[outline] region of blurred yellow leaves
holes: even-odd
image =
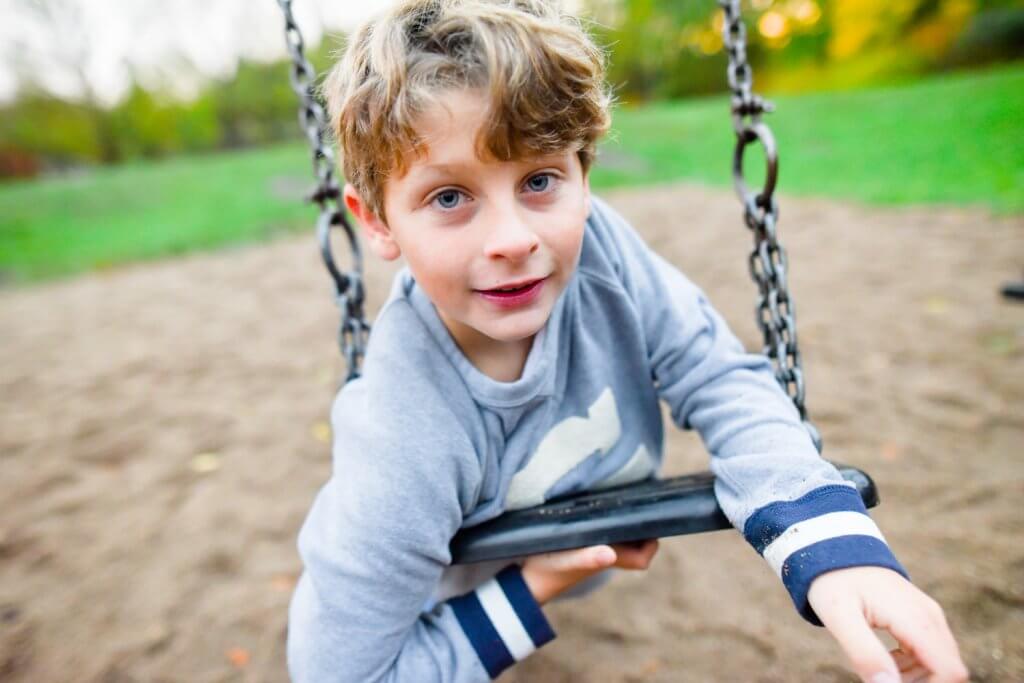
[[[327,366],[323,366],[319,368],[315,372],[316,381],[322,385],[329,386],[337,381],[337,373],[334,367]]]
[[[829,56],[836,59],[845,59],[854,55],[893,18],[893,14],[902,14],[913,9],[914,3],[906,0],[861,0],[857,2],[840,2],[832,4],[832,33],[828,48]]]
[[[770,11],[763,14],[758,22],[758,28],[760,32],[764,37],[774,41],[784,39],[788,33],[789,29],[787,23],[787,18],[779,12],[775,11]]]
[[[191,470],[199,474],[207,474],[219,470],[221,466],[221,454],[214,452],[204,452],[196,455],[191,459],[189,465]]]
[[[822,13],[821,8],[815,0],[790,0],[786,2],[776,3],[774,8],[770,9],[762,14],[757,23],[758,31],[770,47],[781,48],[788,43],[794,31],[807,29],[815,24],[821,19]],[[769,2],[763,2],[764,9],[771,7],[773,3]]]
[[[711,55],[720,51],[723,47],[722,32],[722,15],[718,12],[710,26],[696,25],[689,25],[684,27],[679,36],[679,47],[687,48],[695,52],[706,55]]]
[[[794,30],[803,30],[816,24],[822,17],[821,7],[816,0],[791,0],[776,3],[771,0],[756,0],[753,7],[758,10],[765,10],[756,23],[757,30],[771,48],[779,48],[787,44]],[[691,24],[684,26],[679,35],[679,45],[705,55],[711,55],[720,51],[723,47],[722,35],[724,20],[723,12],[714,12],[709,23],[701,24]]]
[[[870,47],[872,41],[880,39],[888,43],[905,37],[908,44],[925,52],[937,53],[947,48],[969,18],[977,9],[977,0],[947,0],[936,2],[934,10],[922,17],[922,0],[859,0],[855,2],[831,2],[830,7],[831,36],[828,47],[829,57],[836,59],[847,59]],[[908,35],[908,27],[913,28]]]
[[[886,441],[881,444],[880,453],[882,459],[887,462],[894,462],[902,459],[906,451],[906,447],[900,443],[892,441]]]
[[[276,574],[271,581],[271,587],[273,591],[283,593],[290,593],[295,587],[297,580],[295,576],[291,574]]]
[[[790,3],[790,5],[794,5],[791,16],[798,23],[804,26],[810,26],[818,22],[822,15],[821,7],[813,0],[802,0],[795,3]]]
[[[908,37],[908,41],[918,52],[935,56],[942,54],[955,40],[975,10],[975,3],[970,0],[948,0],[941,4],[939,11],[930,20],[915,27]]]
[[[1011,331],[994,331],[985,335],[981,341],[984,348],[989,352],[995,355],[1005,356],[1014,354],[1017,350],[1017,342]]]
[[[928,315],[937,317],[945,315],[949,310],[950,306],[950,302],[948,298],[940,295],[930,295],[925,302],[925,311]]]
[[[224,653],[229,662],[237,669],[243,669],[250,663],[251,655],[247,649],[240,647],[231,647]]]
[[[316,440],[322,443],[327,443],[330,441],[331,433],[330,425],[325,421],[316,421],[311,427],[311,434]]]

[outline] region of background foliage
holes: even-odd
[[[286,230],[311,230],[313,210],[301,200],[312,184],[308,149],[303,141],[224,153],[183,156],[159,162],[135,161],[78,174],[64,174],[41,181],[0,184],[0,281],[28,281],[265,238]],[[812,93],[776,96],[777,111],[769,118],[780,147],[780,183],[786,193],[851,198],[883,204],[932,203],[984,204],[998,211],[1024,213],[1024,145],[1020,140],[1020,115],[1024,110],[1024,64],[904,85],[837,93]],[[617,109],[612,134],[602,147],[590,180],[597,192],[613,186],[650,184],[683,179],[727,187],[731,182],[730,166],[734,137],[725,96],[714,96]],[[746,164],[751,184],[761,183],[763,157],[755,149]]]
[[[1024,57],[1024,3],[1020,0],[754,0],[745,7],[751,60],[758,90],[771,93],[845,89],[888,84],[968,66],[975,66]],[[76,100],[58,99],[28,82],[17,100],[0,109],[0,176],[32,176],[44,171],[93,164],[162,157],[180,153],[256,146],[297,138],[294,97],[286,80],[287,64],[242,62],[233,78],[209,82],[193,100],[181,101],[136,83],[116,106],[104,107],[87,97]],[[721,14],[713,1],[643,0],[586,0],[583,13],[591,22],[591,28],[610,53],[610,78],[621,102],[637,103],[721,92],[724,88],[725,57],[721,39]],[[326,41],[309,51],[312,63],[322,72],[340,41]]]
[[[32,86],[15,101],[0,110],[0,175],[30,176],[49,169],[62,169],[83,164],[114,163],[143,158],[160,158],[175,154],[258,146],[297,137],[296,99],[288,80],[286,62],[263,63],[242,61],[232,79],[210,81],[194,99],[187,101],[175,100],[165,93],[149,91],[136,82],[123,99],[110,109],[91,101],[61,99]],[[308,54],[318,72],[325,68],[335,47],[325,41]]]

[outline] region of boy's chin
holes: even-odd
[[[483,324],[478,327],[474,326],[479,333],[495,342],[502,343],[511,343],[520,342],[532,338],[544,327],[548,316],[544,315],[523,316],[522,320],[508,320]]]

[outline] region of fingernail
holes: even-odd
[[[871,679],[870,683],[900,683],[900,679],[899,675],[891,672],[881,672],[874,675]]]
[[[611,548],[605,547],[597,551],[597,560],[603,563],[613,562],[615,559],[615,553]]]

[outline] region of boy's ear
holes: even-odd
[[[389,227],[374,213],[368,207],[351,184],[345,183],[343,190],[343,198],[346,206],[356,218],[363,228],[370,247],[374,253],[382,259],[390,261],[398,258],[401,253],[399,246],[394,240]]]

